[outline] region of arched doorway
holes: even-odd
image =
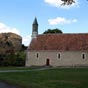
[[[50,59],[46,59],[46,66],[50,66]]]

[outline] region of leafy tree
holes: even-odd
[[[21,51],[25,51],[27,49],[27,45],[26,47],[23,43],[22,46]]]
[[[73,0],[60,0],[63,1],[62,5],[70,5],[76,2]]]
[[[62,31],[56,28],[57,29],[50,29],[46,30],[43,34],[47,34],[58,33],[64,33]]]
[[[27,52],[22,51],[18,52],[11,54],[0,55],[0,66],[24,66],[25,65],[25,61],[26,53]]]
[[[60,0],[63,1],[62,5],[70,5],[76,2],[74,1],[76,0]],[[87,1],[88,1],[88,0],[85,0]]]

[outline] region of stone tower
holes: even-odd
[[[32,25],[32,38],[36,38],[36,37],[38,34],[38,24],[36,16]]]

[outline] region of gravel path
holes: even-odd
[[[18,88],[16,87],[3,82],[0,82],[0,88]]]
[[[52,69],[54,68],[40,68],[38,69],[26,70],[0,70],[0,73],[13,72],[26,72],[33,71],[37,71],[40,70],[38,71],[43,70]]]

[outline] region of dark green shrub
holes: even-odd
[[[26,56],[25,52],[18,52],[14,54],[8,54],[2,57],[0,57],[0,66],[24,66],[25,64],[25,60]]]

